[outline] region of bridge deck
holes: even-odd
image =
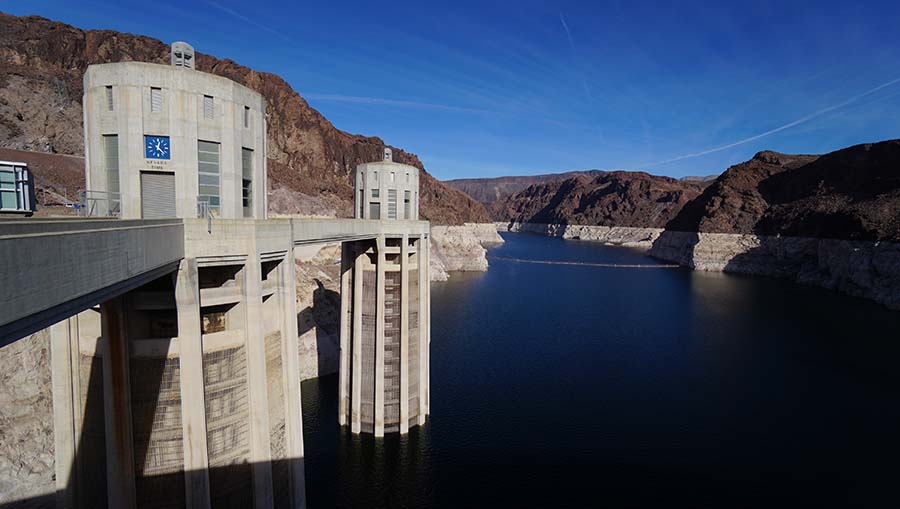
[[[0,280],[3,286],[0,301],[0,347],[108,299],[117,296],[176,269],[183,257],[224,260],[286,251],[297,245],[359,240],[383,235],[390,237],[427,235],[430,223],[423,221],[388,221],[341,219],[310,219],[286,218],[263,220],[213,220],[210,225],[202,219],[137,220],[61,219],[20,219],[0,220]]]

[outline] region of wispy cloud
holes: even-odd
[[[559,13],[560,21],[566,34],[571,48],[574,54],[575,50],[576,52],[574,42],[570,30],[562,12]]]
[[[813,119],[835,110],[842,108],[883,89],[891,86],[900,83],[900,77],[877,86],[864,92],[851,97],[841,102],[816,111],[791,122],[767,131],[724,145],[693,153],[685,154],[677,157],[642,165],[640,167],[651,167],[702,156],[722,151],[744,144],[775,134],[805,123]]]
[[[564,16],[562,12],[559,12],[559,17],[561,24],[566,34],[573,56],[577,56],[577,52],[573,37]],[[587,81],[582,74],[582,83],[586,94],[589,100],[593,102],[593,96],[590,88]]]
[[[230,8],[212,0],[204,0],[205,3],[239,20],[247,23],[272,34],[287,42],[295,42],[295,40],[287,35],[275,29],[268,25],[256,21]]]
[[[330,94],[308,93],[302,93],[303,97],[311,100],[332,102],[347,103],[370,105],[380,105],[419,109],[423,109],[480,114],[494,114],[499,112],[488,110],[425,102],[384,98]]]

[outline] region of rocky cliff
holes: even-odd
[[[642,172],[613,171],[596,177],[581,175],[561,181],[533,185],[492,205],[492,214],[496,221],[526,223],[649,228],[661,228],[677,214],[686,203],[700,194],[705,184],[652,175]]]
[[[574,171],[552,174],[546,174],[530,176],[511,176],[488,178],[457,179],[445,181],[446,184],[465,193],[479,202],[488,205],[527,188],[533,185],[564,180],[577,176],[584,175],[592,178],[605,174],[603,170],[584,170],[582,171]]]
[[[820,156],[796,155],[762,152],[749,161],[731,167],[673,219],[652,246],[651,255],[701,270],[723,271],[784,277],[870,299],[900,310],[900,140],[877,143],[855,146]]]
[[[169,62],[169,47],[153,38],[105,30],[84,30],[35,16],[17,17],[0,12],[0,147],[74,155],[83,155],[82,115],[83,73],[89,64],[122,61]],[[277,75],[255,71],[232,61],[198,53],[197,69],[229,78],[262,94],[267,99],[270,191],[286,190],[276,202],[300,212],[327,210],[341,216],[351,216],[353,195],[350,174],[357,164],[380,159],[385,143],[379,138],[349,134],[336,128]],[[421,216],[438,224],[461,224],[465,222],[489,222],[489,217],[484,207],[464,194],[445,185],[423,172],[421,179]],[[416,155],[391,146],[396,161],[424,168]]]
[[[681,211],[667,226],[668,230],[867,240],[887,240],[900,241],[900,139],[870,144],[858,145],[820,156],[781,154],[769,151],[757,153],[751,160],[731,167],[706,189],[700,197]]]

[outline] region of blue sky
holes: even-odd
[[[859,143],[900,137],[900,2],[765,1],[751,2],[659,2],[621,1],[549,2],[525,0],[498,2],[458,0],[446,2],[294,2],[213,0],[185,1],[2,0],[0,10],[18,15],[37,14],[85,28],[106,28],[152,36],[166,41],[189,40],[199,51],[279,74],[339,128],[355,133],[380,136],[387,142],[418,154],[428,170],[441,179],[542,173],[590,168],[639,169],[675,177],[716,173],[766,148],[786,152],[819,153]]]

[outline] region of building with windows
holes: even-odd
[[[393,162],[391,149],[385,148],[382,161],[363,164],[357,166],[355,185],[355,219],[391,220],[418,220],[418,211],[419,169],[409,165]]]
[[[424,424],[429,411],[429,223],[418,218],[418,169],[393,162],[388,150],[381,161],[359,166],[358,192],[370,193],[364,202],[379,220],[266,217],[266,104],[260,95],[232,81],[193,70],[194,50],[182,42],[172,47],[172,66],[134,62],[93,65],[86,70],[84,103],[87,191],[82,204],[92,216],[106,216],[107,220],[0,221],[0,276],[7,290],[0,304],[0,345],[40,332],[25,341],[47,341],[52,378],[44,384],[52,393],[54,499],[60,507],[211,507],[304,508],[306,503],[300,382],[301,364],[311,352],[298,330],[296,261],[332,243],[341,243],[340,424],[378,436]],[[0,163],[0,205],[22,208],[32,190],[26,167],[17,163]]]
[[[30,215],[36,211],[36,203],[33,177],[26,164],[22,162],[0,161],[0,214],[7,213]]]
[[[180,41],[172,46],[171,65],[125,62],[90,65],[84,77],[85,154],[87,175],[85,205],[91,215],[116,216],[126,219],[190,218],[209,213],[214,217],[264,219],[266,215],[266,132],[265,101],[260,94],[226,78],[195,70],[193,47]]]

